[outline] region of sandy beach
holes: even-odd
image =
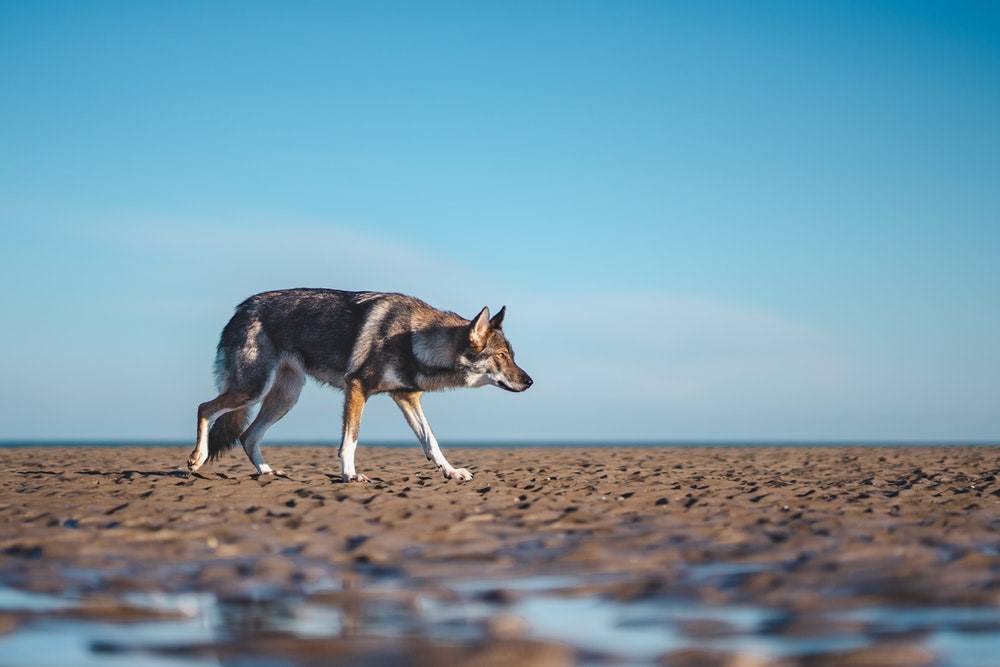
[[[641,664],[745,666],[989,665],[1000,652],[1000,447],[498,448],[447,449],[449,459],[476,474],[471,483],[446,482],[424,461],[418,448],[362,447],[358,451],[359,469],[373,479],[370,485],[340,483],[335,447],[270,447],[267,458],[288,476],[257,478],[243,454],[231,455],[193,475],[182,469],[188,450],[159,447],[8,448],[0,452],[0,665],[44,664],[473,665]]]

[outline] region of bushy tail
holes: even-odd
[[[240,444],[238,439],[245,429],[248,423],[249,408],[241,408],[223,414],[216,419],[209,432],[208,443],[208,460],[213,461],[217,459],[224,453]]]

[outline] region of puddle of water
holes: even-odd
[[[577,588],[586,583],[594,583],[603,579],[609,579],[613,577],[593,578],[584,579],[578,576],[566,575],[536,575],[512,578],[497,578],[457,581],[449,584],[448,588],[461,595],[479,595],[496,590],[504,590],[521,593],[539,594],[570,590]]]
[[[54,611],[73,608],[78,605],[74,602],[55,596],[12,589],[0,586],[0,611],[15,611],[38,612]]]
[[[928,608],[869,607],[845,612],[843,618],[861,621],[880,633],[927,632],[925,646],[942,657],[942,664],[952,667],[993,667],[998,664],[1000,653],[1000,607],[950,607]]]
[[[779,614],[773,610],[750,606],[713,607],[699,604],[665,602],[661,600],[640,601],[624,604],[593,596],[580,598],[537,597],[524,600],[514,605],[510,612],[528,622],[534,638],[562,641],[594,652],[617,656],[634,664],[652,664],[663,654],[690,648],[712,649],[767,658],[774,658],[855,648],[866,645],[868,641],[862,637],[840,636],[809,637],[792,639],[761,634],[761,630]],[[721,635],[705,639],[693,637],[683,631],[683,623],[707,622],[720,624]]]
[[[327,605],[303,604],[297,607],[292,616],[285,625],[284,630],[302,638],[319,638],[335,636],[341,636],[347,630],[343,615],[339,608]]]
[[[718,579],[731,579],[743,577],[750,574],[775,570],[778,565],[771,563],[740,563],[714,562],[694,565],[687,567],[689,579],[696,584]]]
[[[182,593],[170,594],[159,592],[135,592],[123,594],[122,599],[125,604],[138,608],[154,611],[179,614],[188,617],[196,617],[205,615],[215,606],[216,600],[215,596],[207,593]]]
[[[613,575],[591,578],[560,575],[452,581],[447,586],[453,595],[414,592],[414,596],[399,595],[406,582],[398,582],[394,595],[380,595],[377,591],[389,592],[385,582],[365,591],[372,594],[347,603],[316,602],[302,597],[226,601],[206,593],[132,593],[122,596],[123,605],[175,614],[179,617],[163,621],[115,624],[101,621],[46,618],[45,613],[62,612],[82,606],[78,600],[0,588],[0,611],[33,613],[39,617],[0,639],[0,655],[26,667],[120,665],[142,667],[217,666],[214,660],[189,655],[181,659],[152,653],[152,649],[229,641],[271,629],[303,638],[366,637],[395,641],[406,636],[452,642],[473,642],[487,636],[489,623],[500,613],[523,619],[528,636],[541,640],[562,642],[622,664],[651,665],[663,654],[690,648],[710,649],[739,655],[776,659],[859,648],[877,642],[880,636],[914,632],[926,634],[915,641],[941,656],[942,667],[987,667],[1000,655],[1000,608],[903,608],[873,607],[827,612],[822,630],[790,637],[768,631],[786,612],[750,605],[713,605],[658,596],[624,603],[595,593],[574,594],[580,587],[616,581]],[[738,576],[763,566],[704,567],[691,576],[708,578]],[[519,594],[503,602],[493,601],[484,593],[505,589]],[[712,631],[709,636],[690,632],[690,624],[705,623]],[[851,628],[830,632],[830,627]]]
[[[430,639],[445,641],[475,641],[483,636],[485,625],[497,612],[497,606],[491,603],[469,600],[458,602],[441,600],[427,596],[419,596],[417,603],[419,617],[423,620],[422,633]]]
[[[686,647],[688,644],[676,628],[668,624],[646,627],[624,622],[621,606],[596,597],[577,598],[536,597],[524,600],[514,605],[510,612],[528,622],[531,637],[563,642],[596,652],[609,654],[633,661],[652,661],[660,654]]]
[[[944,662],[949,667],[995,667],[1000,659],[1000,635],[993,633],[976,634],[972,633],[947,631],[934,633],[926,643],[928,648],[947,658]]]
[[[219,662],[194,657],[174,658],[139,652],[110,653],[93,650],[101,644],[116,644],[131,646],[147,644],[159,646],[167,644],[166,638],[181,639],[185,642],[196,641],[206,635],[190,621],[184,623],[166,622],[131,624],[121,627],[100,623],[61,621],[46,621],[32,624],[0,639],[0,654],[20,667],[102,667],[106,666],[139,667],[218,667]]]
[[[1000,608],[990,607],[949,607],[925,608],[870,607],[845,612],[844,617],[862,622],[872,626],[882,632],[902,632],[916,630],[958,631],[962,632],[986,629],[995,632],[1000,629]]]
[[[123,624],[119,625],[103,622],[63,620],[40,620],[31,622],[0,639],[0,654],[6,659],[13,659],[19,667],[62,667],[66,665],[85,667],[116,665],[142,667],[179,667],[183,665],[219,665],[216,661],[172,658],[140,653],[108,653],[93,650],[95,646],[108,645],[139,646],[165,646],[212,640],[212,636],[206,614],[212,596],[158,596],[154,594],[135,594],[126,597],[125,603],[140,608],[184,613],[187,619]],[[38,614],[65,611],[80,608],[80,603],[76,600],[0,587],[0,610]]]

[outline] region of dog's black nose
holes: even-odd
[[[524,385],[525,383],[525,388],[526,388],[530,387],[533,383],[533,379],[529,376],[525,375],[523,379]]]

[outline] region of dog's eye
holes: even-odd
[[[500,361],[502,361],[507,358],[507,354],[504,352],[500,351],[495,354],[495,358]]]

